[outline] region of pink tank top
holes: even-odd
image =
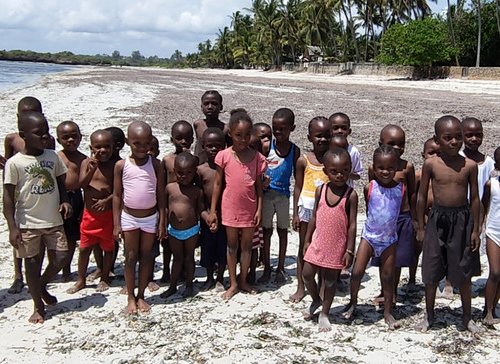
[[[157,204],[156,193],[157,183],[157,179],[151,156],[150,155],[148,162],[141,166],[137,166],[131,162],[129,157],[126,157],[122,176],[123,196],[123,203],[127,208],[136,209],[149,209],[155,207]]]

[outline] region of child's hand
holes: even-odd
[[[211,211],[208,215],[206,222],[209,227],[209,228],[212,233],[217,231],[218,223],[217,214],[212,212]]]
[[[268,175],[264,175],[263,178],[263,183],[262,185],[264,190],[266,190],[269,186],[271,181],[269,176]]]
[[[353,256],[349,253],[346,251],[343,257],[343,261],[344,267],[343,269],[348,269],[352,264],[353,260]]]
[[[92,203],[92,208],[96,211],[102,212],[105,211],[108,206],[109,202],[110,202],[108,198],[102,199],[98,199],[94,198],[92,199],[93,205]]]
[[[113,231],[113,239],[116,241],[120,241],[122,236],[122,230],[121,225],[115,225]]]
[[[471,239],[470,246],[472,252],[474,252],[478,250],[480,246],[480,238],[478,233],[477,232],[473,232],[471,235]]]
[[[63,219],[67,219],[71,217],[73,214],[73,209],[71,205],[67,202],[62,202],[64,203],[60,204],[59,211],[62,215],[63,217]]]
[[[300,227],[300,220],[298,216],[297,215],[293,215],[292,222],[292,227],[294,231],[299,231]]]
[[[0,155],[0,169],[2,169],[3,170],[5,166],[6,160],[6,158],[4,156]]]
[[[423,229],[417,229],[417,233],[416,237],[417,241],[422,242],[423,242],[425,233],[425,230]]]
[[[97,169],[99,161],[94,157],[93,153],[89,159],[89,161],[87,167],[87,171],[90,172],[95,172],[96,168]]]
[[[19,245],[22,241],[22,237],[21,232],[19,228],[15,227],[9,231],[9,241],[12,246],[16,249],[18,249]]]
[[[418,232],[418,220],[412,220],[413,230],[416,232]]]
[[[164,224],[159,224],[158,230],[157,233],[157,238],[158,240],[162,240],[162,239],[166,238],[166,229]]]
[[[260,226],[261,222],[261,211],[257,211],[254,217],[253,222],[256,227]]]

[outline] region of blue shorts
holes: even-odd
[[[221,225],[215,233],[212,233],[206,223],[202,221],[201,226],[201,233],[200,237],[201,253],[200,265],[205,268],[213,268],[216,263],[220,266],[225,266],[227,257],[227,239],[225,227]]]
[[[178,240],[186,240],[196,235],[200,232],[200,225],[199,223],[189,228],[184,230],[180,230],[176,229],[169,224],[167,228],[168,235],[173,237]]]

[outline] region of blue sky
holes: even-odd
[[[19,49],[46,52],[55,52],[67,50],[82,54],[110,54],[117,49],[124,55],[128,55],[135,50],[140,50],[143,55],[150,56],[170,57],[177,48],[184,53],[196,51],[197,44],[209,38],[213,39],[218,30],[230,24],[230,15],[234,12],[251,6],[252,0],[79,0],[75,1],[63,0],[0,0],[0,49]],[[433,10],[438,11],[446,6],[446,1],[440,0],[438,5],[431,3]]]

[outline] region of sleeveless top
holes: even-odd
[[[390,188],[384,187],[378,184],[377,180],[371,180],[369,186],[368,196],[367,217],[363,230],[362,237],[368,240],[387,243],[392,243],[398,241],[397,228],[397,223],[404,194],[404,184],[401,182],[394,187]]]
[[[269,189],[276,191],[290,198],[290,180],[293,172],[295,151],[295,144],[291,142],[290,150],[286,156],[280,156],[276,150],[276,140],[272,140],[271,146],[268,157],[267,156],[268,165],[266,173],[270,179]]]
[[[335,205],[330,205],[327,199],[327,192],[329,188],[329,184],[322,184],[320,197],[316,209],[316,227],[313,234],[311,243],[306,252],[304,260],[319,267],[331,269],[343,269],[343,258],[347,247],[348,227],[348,217],[346,209],[346,203],[353,188],[347,187],[343,195]]]
[[[500,177],[492,177],[490,180],[491,187],[490,189],[491,193],[489,209],[488,217],[486,225],[486,230],[485,232],[488,237],[493,240],[496,244],[500,246]]]
[[[149,209],[155,207],[157,204],[156,191],[157,193],[157,179],[151,156],[149,156],[148,162],[141,166],[137,166],[131,162],[129,156],[125,160],[122,177],[123,195],[123,200],[124,206],[133,209]]]
[[[303,187],[299,197],[298,206],[311,210],[314,208],[315,198],[315,193],[317,188],[323,184],[330,182],[327,176],[323,170],[323,165],[315,165],[310,162],[307,157],[307,154],[303,154],[304,158],[306,161],[306,167],[304,171]]]

